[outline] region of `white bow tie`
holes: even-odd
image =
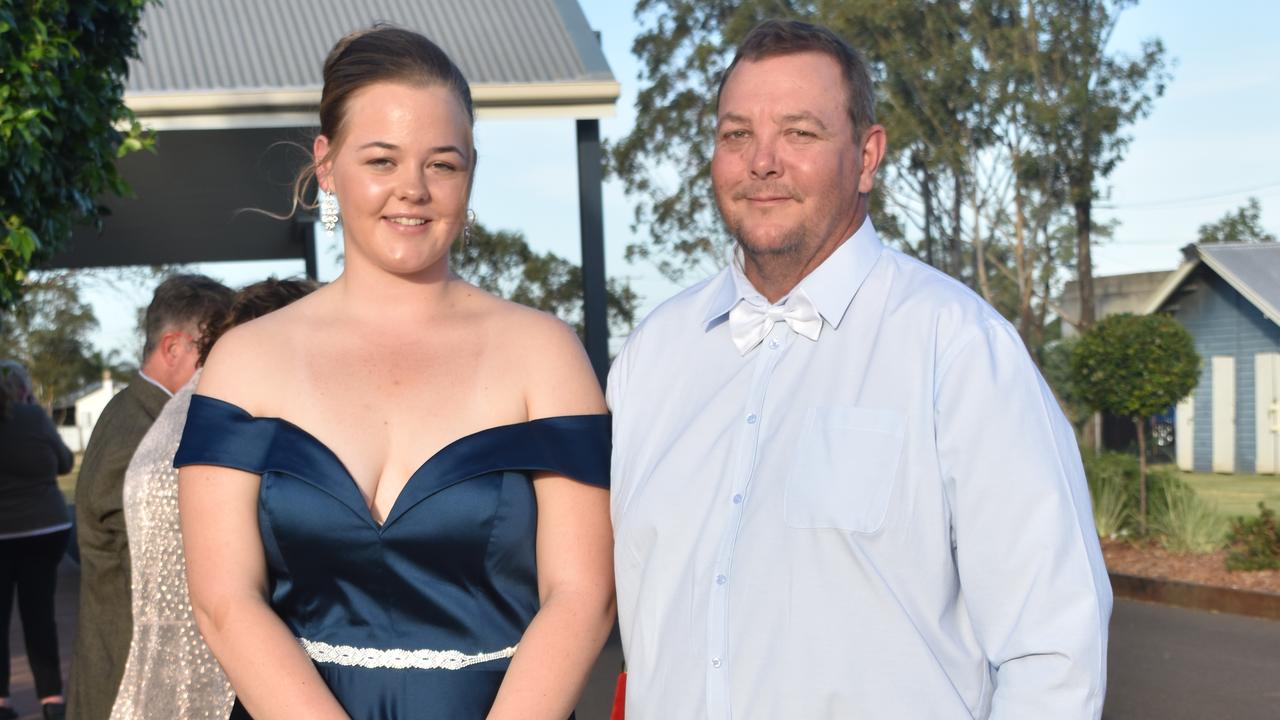
[[[743,355],[759,344],[769,335],[775,323],[783,320],[797,333],[816,342],[822,328],[822,320],[812,301],[801,291],[792,294],[782,306],[760,307],[741,299],[731,310],[728,319],[732,340]]]

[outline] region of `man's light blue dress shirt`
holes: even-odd
[[[1015,331],[988,305],[950,277],[881,244],[869,221],[795,289],[815,304],[824,322],[815,342],[778,321],[761,343],[742,355],[731,340],[727,317],[738,301],[768,305],[735,265],[659,306],[633,333],[611,370],[607,397],[614,416],[612,496],[619,617],[628,667],[627,720],[883,718],[995,718],[1023,720],[1098,718],[1102,706],[1111,597],[1074,434]]]

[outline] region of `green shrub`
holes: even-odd
[[[1228,570],[1249,570],[1280,569],[1280,529],[1278,525],[1275,511],[1267,508],[1263,502],[1259,502],[1259,516],[1251,518],[1239,517],[1232,521],[1229,537],[1230,548],[1226,563]]]
[[[1100,537],[1114,539],[1131,534],[1133,525],[1132,518],[1131,488],[1136,481],[1138,468],[1136,459],[1130,456],[1111,453],[1096,457],[1086,456],[1085,465],[1096,529]]]
[[[1071,383],[1075,393],[1087,407],[1129,418],[1134,424],[1137,435],[1139,464],[1137,519],[1141,534],[1146,535],[1150,516],[1148,510],[1149,486],[1145,455],[1145,419],[1163,411],[1188,395],[1198,382],[1200,362],[1192,335],[1170,315],[1136,315],[1122,313],[1103,318],[1084,332],[1071,350]]]
[[[1178,478],[1167,476],[1154,487],[1151,520],[1151,530],[1158,538],[1163,547],[1174,552],[1210,552],[1223,548],[1226,538],[1227,524],[1213,504],[1199,497],[1193,488]]]
[[[1205,552],[1221,548],[1224,544],[1227,527],[1214,505],[1200,498],[1189,485],[1170,470],[1151,469],[1148,478],[1148,500],[1149,534],[1167,548],[1181,552]],[[1135,456],[1119,453],[1104,453],[1097,456],[1085,455],[1084,464],[1092,501],[1095,524],[1100,536],[1110,538],[1141,536],[1140,525],[1136,514],[1139,492],[1139,464]]]

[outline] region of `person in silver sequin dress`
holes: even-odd
[[[111,720],[150,720],[168,718],[187,720],[222,719],[228,717],[234,699],[231,686],[199,633],[190,606],[179,521],[177,471],[172,465],[186,421],[191,397],[200,376],[200,370],[167,404],[138,447],[128,467],[123,486],[123,504],[132,561],[132,600],[133,632],[124,674],[111,714]],[[238,292],[228,316],[207,329],[200,344],[201,366],[215,340],[229,328],[289,304],[317,287],[313,281],[271,280],[250,285]]]

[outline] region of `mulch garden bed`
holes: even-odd
[[[1113,573],[1239,590],[1269,593],[1280,595],[1280,570],[1240,571],[1227,571],[1225,564],[1226,551],[1203,554],[1174,553],[1154,544],[1140,544],[1118,540],[1102,540],[1102,548],[1108,570]]]

